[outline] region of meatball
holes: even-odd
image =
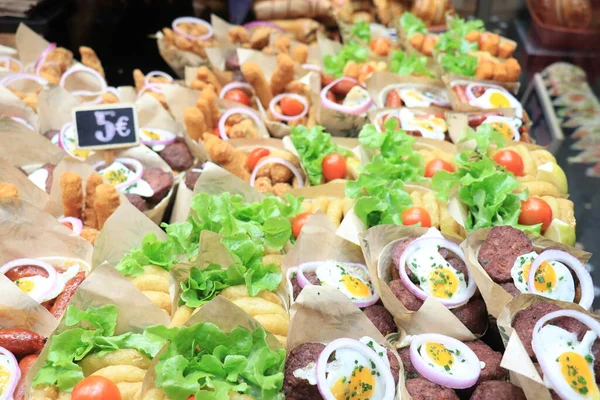
[[[201,174],[201,170],[187,170],[185,174],[185,184],[189,190],[193,190],[197,181]]]
[[[507,374],[506,370],[500,366],[502,358],[502,353],[494,351],[486,344],[479,340],[468,342],[464,343],[478,356],[479,360],[485,363],[485,367],[481,371],[478,383],[493,380],[502,380],[506,378]]]
[[[194,158],[183,138],[178,137],[175,142],[166,146],[159,154],[162,159],[175,171],[183,171],[192,167],[194,160]]]
[[[364,314],[368,317],[373,324],[381,333],[384,336],[397,331],[397,327],[394,321],[392,316],[389,312],[384,306],[378,305],[373,305],[364,309],[363,310]]]
[[[470,400],[527,400],[522,389],[506,381],[491,380],[482,383],[477,386]]]
[[[295,273],[294,274],[291,280],[292,285],[293,289],[293,296],[294,300],[297,298],[302,290],[297,280]],[[312,271],[308,272],[305,272],[304,275],[309,282],[314,285],[321,285],[319,280],[317,277],[316,272]]]
[[[145,168],[143,174],[143,179],[150,185],[154,192],[154,195],[148,199],[148,202],[155,204],[159,203],[168,193],[172,186],[173,186],[174,180],[172,173],[168,172],[165,172],[158,168]]]
[[[479,250],[478,260],[485,270],[494,281],[498,283],[511,282],[511,269],[518,256],[533,251],[533,245],[530,239],[521,231],[515,228],[508,226],[498,226],[490,229],[486,240]]]
[[[389,287],[392,292],[395,296],[407,309],[411,311],[415,311],[419,310],[423,303],[423,301],[416,297],[413,293],[408,290],[404,284],[400,279],[396,279],[389,282]]]
[[[482,334],[486,331],[488,323],[488,318],[487,309],[484,301],[480,298],[471,298],[468,303],[460,307],[450,310],[469,330],[475,334]]]
[[[321,398],[318,388],[315,384],[311,384],[308,380],[297,377],[293,374],[296,370],[305,368],[312,363],[316,364],[319,356],[325,347],[322,343],[305,343],[298,346],[291,351],[287,358],[285,368],[285,374],[283,386],[283,390],[288,400],[296,400],[317,399]]]
[[[459,398],[453,389],[438,385],[424,378],[417,378],[413,379],[408,379],[406,383],[406,388],[413,400],[459,400]]]
[[[149,208],[147,203],[145,199],[142,197],[138,195],[134,194],[125,194],[130,203],[142,212],[146,212]]]

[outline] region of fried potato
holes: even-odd
[[[192,316],[194,310],[186,305],[182,305],[176,310],[168,327],[176,327],[183,326],[188,319]]]
[[[137,393],[141,391],[142,386],[143,382],[122,382],[117,384],[117,386],[121,395],[121,400],[134,400]]]
[[[537,167],[533,158],[526,146],[520,144],[512,146],[506,148],[516,152],[520,155],[523,162],[524,168],[524,174],[526,175],[537,176]]]
[[[169,272],[162,268],[157,266],[151,265],[146,265],[142,268],[144,269],[144,274],[150,274],[157,275],[161,277],[163,277],[168,280],[169,278]]]
[[[143,398],[143,400],[165,400],[167,399],[165,394],[163,390],[159,388],[152,388],[146,392]]]
[[[339,199],[335,199],[330,201],[329,205],[326,211],[326,215],[335,226],[338,227],[340,226],[343,216],[343,200]]]
[[[113,351],[100,356],[97,353],[89,355],[78,363],[86,377],[101,369],[110,366],[117,366],[121,365],[126,366],[132,366],[141,369],[148,369],[151,363],[150,359],[136,350],[132,349],[122,349]]]
[[[233,300],[233,303],[252,316],[267,314],[277,314],[289,319],[287,312],[279,305],[270,302],[262,298],[258,297],[246,297]]]
[[[326,213],[330,201],[328,198],[324,197],[319,197],[315,199],[314,199],[312,203],[312,213],[316,213],[318,211],[322,211],[320,212]]]
[[[164,310],[170,315],[171,313],[171,303],[170,296],[166,293],[154,291],[142,291],[155,305]]]
[[[301,207],[301,212],[304,213],[308,213],[312,212],[312,200],[308,199],[306,199],[302,202]]]
[[[431,226],[438,228],[440,227],[440,214],[438,205],[435,193],[431,192],[428,192],[423,195],[423,201],[424,207],[428,212],[430,216],[431,220]]]
[[[535,164],[539,167],[539,166],[548,162],[552,162],[557,163],[556,159],[551,153],[546,150],[542,149],[537,149],[539,150],[534,150],[530,152],[532,157],[534,160]]]
[[[447,203],[438,199],[436,199],[438,203],[438,207],[440,211],[440,232],[454,236],[461,236],[461,229],[460,225],[456,222],[450,213]]]
[[[269,254],[264,256],[263,259],[263,264],[267,265],[268,264],[274,264],[281,268],[282,260],[283,262],[284,255],[283,255],[279,253],[277,254]]]
[[[557,198],[558,207],[560,215],[560,219],[565,222],[569,224],[570,226],[575,227],[576,223],[574,212],[574,203],[570,200],[561,198]]]
[[[93,373],[92,376],[101,376],[109,379],[115,383],[128,382],[138,382],[142,383],[146,374],[146,370],[134,366],[128,365],[112,365],[101,369]]]
[[[221,291],[220,295],[231,301],[238,300],[236,299],[251,297],[248,293],[246,285],[238,285],[229,287]],[[267,290],[263,290],[256,296],[275,304],[282,305],[281,299],[274,293]]]
[[[343,201],[343,214],[345,217],[348,213],[353,207],[355,203],[355,200],[350,198],[344,198]]]
[[[521,187],[515,190],[517,192],[522,192],[528,189],[530,196],[536,196],[540,197],[545,196],[549,196],[560,197],[561,195],[558,189],[552,184],[547,182],[541,181],[534,181],[530,182],[522,182]]]
[[[136,288],[142,291],[151,291],[162,292],[168,294],[169,292],[169,279],[162,276],[154,274],[143,274],[136,277],[130,281],[136,286]]]
[[[560,216],[560,209],[556,198],[551,196],[544,196],[540,198],[545,201],[550,207],[552,211],[552,215],[554,219],[555,218],[561,219]]]
[[[414,207],[423,207],[424,205],[423,197],[422,193],[417,191],[414,191],[410,193],[410,198],[411,196],[412,202]]]
[[[287,336],[273,335],[277,338],[284,348],[287,348]]]
[[[267,331],[268,331],[276,335],[287,336],[288,329],[289,325],[289,320],[280,315],[276,314],[265,314],[253,316]]]

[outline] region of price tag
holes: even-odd
[[[75,143],[77,148],[99,150],[103,150],[130,147],[138,145],[139,141],[137,117],[137,111],[133,104],[114,104],[110,105],[102,105],[78,107],[73,110],[73,122],[76,135]]]

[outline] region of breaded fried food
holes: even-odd
[[[193,46],[194,46],[194,41],[191,40],[175,32],[174,37],[174,45],[178,48],[185,51],[191,51]]]
[[[290,83],[294,78],[294,62],[291,57],[283,53],[278,55],[277,60],[277,67],[273,73],[270,82],[271,88],[271,92],[274,96],[284,92],[286,85]]]
[[[250,35],[248,31],[242,26],[234,26],[228,30],[228,37],[229,41],[233,44],[243,44],[247,43],[250,39]]]
[[[190,137],[194,140],[199,141],[204,133],[208,131],[207,128],[204,115],[197,107],[188,107],[183,110],[184,120],[184,124],[187,132]]]
[[[96,229],[98,228],[98,222],[96,214],[94,207],[96,196],[96,188],[104,182],[102,178],[99,174],[95,173],[88,176],[86,180],[85,196],[85,208],[83,214],[84,215],[83,220],[85,226]]]
[[[13,184],[2,182],[0,182],[0,198],[19,198],[18,188]]]
[[[211,116],[212,126],[217,127],[220,116],[220,113],[217,94],[211,89],[207,88],[200,93],[200,98],[205,98],[211,111]]]
[[[497,81],[502,82],[508,81],[508,75],[506,65],[503,63],[496,63],[498,64],[494,64],[494,69],[493,80]]]
[[[489,32],[483,32],[480,37],[479,44],[480,50],[488,52],[494,56],[498,55],[498,49],[500,41],[500,36],[496,34]]]
[[[115,104],[120,102],[119,98],[114,94],[110,92],[104,92],[106,93],[102,93],[100,96],[102,99],[101,104]]]
[[[261,193],[272,193],[273,191],[273,187],[271,181],[268,177],[260,177],[255,180],[254,187],[257,190]]]
[[[257,131],[253,121],[250,119],[244,119],[239,122],[231,126],[228,132],[228,136],[232,139],[239,138],[258,138],[258,131]]]
[[[521,71],[521,67],[518,61],[514,58],[508,58],[504,63],[506,70],[507,74],[507,78],[509,82],[514,82],[518,81]]]
[[[62,74],[72,65],[73,61],[73,53],[65,48],[61,47],[57,47],[51,51],[46,58],[45,62],[48,64],[56,63],[59,66]]]
[[[203,114],[204,118],[204,122],[206,126],[205,131],[201,133],[203,133],[207,131],[211,133],[214,127],[213,124],[212,109],[208,101],[205,97],[200,96],[196,102],[196,108]]]
[[[358,78],[359,74],[360,67],[358,63],[354,61],[350,61],[346,63],[346,64],[343,71],[344,76],[356,79]]]
[[[241,151],[232,146],[228,141],[224,141],[211,133],[204,134],[203,141],[204,145],[212,161],[216,162],[229,172],[237,176],[241,179],[247,182],[250,180],[250,172],[246,169],[247,159],[247,155]]]
[[[295,46],[293,50],[292,49],[291,57],[293,61],[299,64],[304,64],[307,62],[308,54],[308,48],[307,46],[303,44],[298,44],[300,45]]]
[[[202,66],[197,69],[197,78],[214,86],[215,89],[219,92],[220,92],[222,87],[220,83],[214,73],[206,66]]]
[[[255,29],[250,37],[248,45],[251,49],[260,50],[269,45],[270,35],[272,28],[268,27],[260,27]]]
[[[81,62],[86,66],[96,71],[103,77],[105,77],[105,73],[101,62],[94,50],[91,47],[82,46],[78,49],[81,55]]]
[[[425,35],[422,33],[416,33],[409,39],[409,43],[417,50],[421,50],[425,40]]]
[[[82,178],[77,173],[71,172],[64,172],[60,178],[61,200],[65,217],[72,217],[82,219],[83,197]]]
[[[145,85],[145,76],[140,69],[135,69],[133,72],[133,77],[136,91],[139,92]]]
[[[273,43],[273,47],[281,53],[289,53],[291,45],[291,41],[289,37],[287,36],[280,36],[280,37],[276,39]]]
[[[241,65],[241,70],[248,83],[252,85],[261,103],[265,109],[269,107],[269,104],[273,97],[270,86],[265,77],[259,65],[253,62],[248,62]]]
[[[85,226],[84,226],[80,235],[80,236],[91,244],[94,245],[96,239],[100,232],[96,229]]]
[[[494,72],[494,65],[491,61],[487,60],[480,60],[479,63],[476,68],[476,79],[481,80],[489,80],[493,78]]]
[[[162,32],[164,36],[165,40],[168,45],[173,45],[174,43],[174,31],[169,28],[166,27],[162,29]]]
[[[110,184],[101,184],[96,187],[96,194],[94,204],[95,211],[97,216],[98,225],[98,229],[102,229],[105,222],[114,212],[120,204],[119,194],[116,188]]]
[[[49,83],[59,85],[62,73],[61,67],[57,64],[51,63],[44,63],[40,69],[39,75],[43,78],[47,80]]]
[[[209,42],[198,39],[196,39],[196,40],[192,42],[192,46],[191,51],[196,54],[202,57],[203,58],[207,58],[206,50],[206,47],[210,47]]]
[[[37,93],[31,93],[22,99],[23,103],[25,104],[37,112],[37,105],[38,97]]]
[[[506,59],[512,56],[515,50],[517,45],[513,42],[508,40],[502,40],[499,45],[498,50],[498,57]]]

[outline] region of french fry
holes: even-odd
[[[312,209],[312,213],[316,213],[318,211],[322,211],[320,212],[326,213],[330,200],[328,198],[324,197],[319,197],[313,200]]]
[[[340,226],[343,216],[343,200],[339,199],[334,199],[329,202],[329,205],[326,211],[326,215],[335,226],[338,227]]]
[[[221,291],[220,295],[232,301],[242,298],[246,298],[250,297],[248,293],[246,285],[242,284],[229,287]],[[267,290],[262,290],[257,296],[273,304],[282,305],[281,299],[274,293]]]
[[[456,222],[450,213],[448,208],[447,203],[437,199],[438,205],[440,212],[440,231],[443,233],[456,236],[461,236],[461,229],[460,225]]]
[[[176,310],[168,327],[176,327],[183,326],[188,319],[192,316],[194,309],[193,309],[186,305],[182,305]]]
[[[121,396],[121,400],[133,400],[136,398],[136,394],[141,391],[142,386],[143,382],[122,382],[117,384]]]
[[[146,373],[146,369],[142,369],[134,366],[128,365],[117,365],[113,366],[108,366],[94,372],[91,376],[101,376],[109,379],[115,383],[128,382],[137,382],[141,383],[144,379]]]
[[[278,314],[263,314],[259,315],[255,315],[254,318],[268,331],[276,335],[287,336],[288,329],[289,325],[289,320]]]
[[[417,191],[414,191],[410,193],[410,196],[412,200],[414,208],[415,207],[423,207],[424,202],[423,201],[423,194]]]
[[[154,291],[158,292],[169,293],[169,280],[162,277],[158,275],[152,274],[142,274],[132,279],[132,283],[141,291]]]
[[[350,210],[351,210],[355,203],[355,200],[350,198],[344,198],[343,201],[343,215],[346,216]]]
[[[142,291],[155,305],[164,310],[170,315],[171,313],[171,302],[169,294],[163,292],[151,291]]]
[[[431,226],[438,228],[440,227],[440,214],[438,205],[435,193],[431,192],[428,192],[423,195],[423,201],[424,207],[428,212],[430,216],[431,220]]]
[[[79,364],[85,376],[89,376],[95,372],[109,366],[127,365],[136,367],[140,369],[148,369],[151,363],[150,359],[136,350],[132,349],[120,349],[118,350],[109,352],[100,356],[100,353],[96,353],[86,356]]]
[[[279,305],[270,302],[266,300],[259,297],[247,297],[243,298],[238,298],[232,302],[252,316],[267,314],[276,314],[281,315],[289,319],[287,312]]]
[[[64,172],[60,178],[61,198],[64,214],[66,217],[73,217],[81,219],[83,207],[83,197],[82,178],[77,174],[73,172]]]
[[[301,207],[301,212],[304,213],[308,213],[312,212],[312,200],[306,199],[302,202]]]

